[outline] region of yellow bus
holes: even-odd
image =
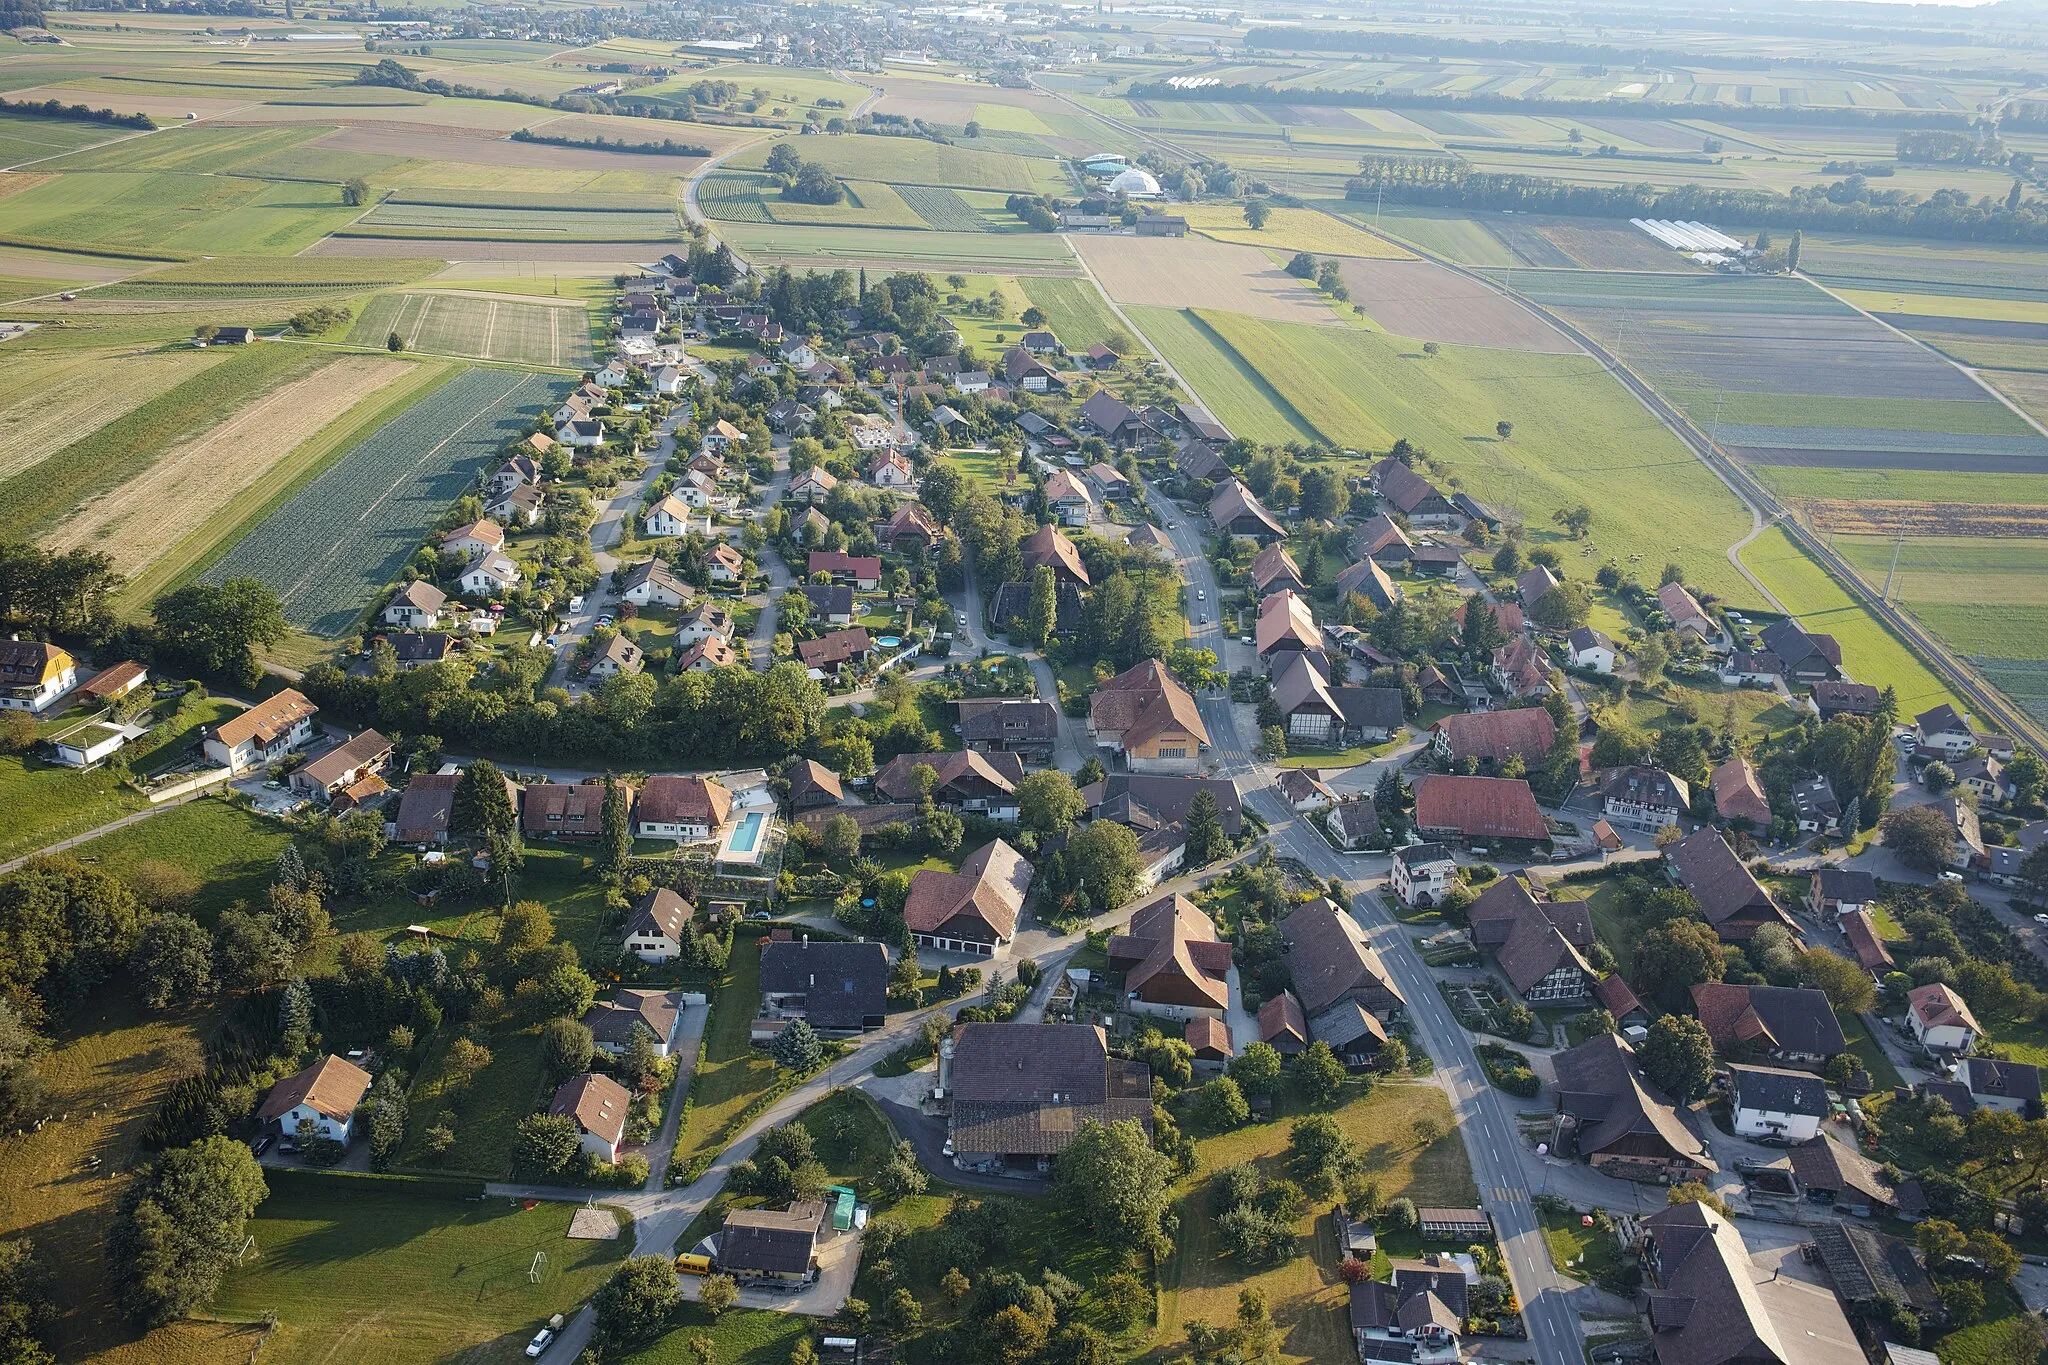
[[[679,1274],[702,1276],[712,1274],[713,1264],[709,1257],[693,1253],[683,1253],[676,1256],[675,1267]]]

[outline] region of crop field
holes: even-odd
[[[449,293],[382,294],[367,302],[349,337],[358,344],[378,345],[393,331],[403,339],[408,350],[562,368],[583,368],[591,364],[587,309],[580,303],[526,303]]]
[[[359,211],[341,206],[339,185],[271,182],[220,175],[165,172],[67,174],[0,200],[0,235],[188,254],[290,254],[342,225]]]
[[[455,238],[473,235],[486,239],[509,238],[569,242],[653,239],[680,231],[677,215],[671,208],[601,210],[529,206],[489,207],[387,202],[379,205],[350,228],[351,233],[426,235]]]
[[[476,475],[560,388],[557,383],[537,374],[481,368],[464,372],[407,409],[328,467],[228,552],[207,573],[212,582],[243,575],[261,578],[277,592],[292,623],[329,638],[345,633],[419,545],[426,532]]]
[[[765,223],[771,221],[760,191],[763,181],[761,177],[728,171],[721,168],[704,177],[698,184],[697,199],[699,206],[708,217],[719,221]]]
[[[1217,309],[1285,321],[1336,326],[1339,322],[1325,295],[1288,274],[1257,249],[1194,237],[1179,239],[1148,239],[1080,233],[1069,238],[1110,297],[1120,303],[1149,307]]]
[[[901,229],[792,226],[779,224],[731,223],[719,233],[734,249],[752,260],[828,269],[873,265],[879,268],[916,267],[959,273],[992,272],[1007,274],[1039,272],[1073,273],[1074,261],[1063,238],[1053,233],[954,233]]]
[[[955,232],[982,232],[995,230],[996,226],[983,212],[972,207],[957,191],[942,187],[902,185],[895,188],[901,199],[918,217],[935,230]]]
[[[410,282],[445,270],[445,263],[435,259],[298,257],[217,257],[159,268],[145,275],[93,290],[94,300],[123,299],[150,301],[245,299],[284,299],[354,292]]]
[[[197,174],[220,174],[241,170],[250,162],[288,152],[328,131],[318,126],[235,126],[213,123],[188,126],[170,126],[148,136],[122,138],[45,164],[41,169],[64,171],[173,171]],[[108,129],[109,134],[130,130]]]
[[[1381,231],[1460,265],[1509,267],[1524,263],[1479,220],[1456,210],[1405,206],[1384,206],[1376,210],[1368,205],[1335,201],[1326,206],[1362,224],[1373,224]]]
[[[114,137],[127,135],[133,131],[91,122],[0,114],[0,167],[57,157]]]
[[[119,401],[128,402],[130,394],[142,396],[117,417],[49,452],[49,456],[0,482],[0,538],[28,537],[48,529],[90,498],[115,487],[148,467],[162,451],[232,415],[250,397],[318,364],[324,358],[312,349],[277,345],[255,345],[190,368],[181,379],[165,384],[173,375],[141,369],[127,372],[128,389]]]
[[[1402,259],[1411,254],[1391,242],[1314,209],[1282,207],[1272,208],[1266,227],[1254,230],[1245,221],[1242,207],[1234,204],[1191,204],[1177,205],[1174,211],[1187,218],[1191,229],[1215,240],[1277,249],[1348,257]]]
[[[836,205],[817,205],[764,194],[763,203],[769,218],[778,224],[833,226],[911,230],[924,230],[928,224],[892,186],[882,181],[843,181],[846,198]]]
[[[942,144],[919,138],[866,135],[806,138],[795,145],[806,163],[815,163],[844,178],[986,190],[1064,192],[1072,188],[1053,162],[1001,152],[980,152],[964,146]],[[737,154],[728,164],[736,169],[761,169],[772,143],[765,143]]]
[[[44,539],[54,549],[96,548],[112,556],[116,569],[129,577],[161,556],[226,500],[261,482],[303,442],[412,372],[413,364],[372,356],[344,356],[291,380],[253,400],[228,419],[172,447],[141,473],[85,504]]]
[[[1267,444],[1320,443],[1320,434],[1259,372],[1216,333],[1193,309],[1130,307],[1125,310],[1144,334],[1154,351],[1170,362],[1194,390],[1196,398],[1235,435]]]
[[[1840,289],[2036,301],[2048,300],[2048,258],[2033,248],[1989,244],[1857,238],[1808,233],[1803,243],[1800,268],[1822,283]]]
[[[1808,630],[1834,635],[1843,648],[1845,671],[1858,682],[1896,688],[1901,714],[1914,714],[1953,699],[1946,685],[1914,654],[1804,552],[1781,527],[1772,526],[1741,551],[1742,561]]]
[[[1371,451],[1402,435],[1428,448],[1443,480],[1524,521],[1536,539],[1550,540],[1580,577],[1610,558],[1627,564],[1680,562],[1692,580],[1735,602],[1755,602],[1755,592],[1726,561],[1725,549],[1747,529],[1748,520],[1731,494],[1593,358],[1446,346],[1431,360],[1415,341],[1352,329],[1326,331],[1204,311],[1198,320],[1281,401],[1280,422],[1304,421],[1328,444]],[[1590,537],[1575,545],[1549,530],[1552,510],[1584,502],[1596,512]],[[1200,397],[1236,433],[1249,407],[1245,388],[1213,398],[1200,374],[1188,373]],[[1178,367],[1181,353],[1151,327],[1149,311],[1141,325]],[[1503,442],[1493,430],[1500,419],[1513,422],[1512,436]]]
[[[1115,333],[1130,334],[1111,312],[1096,285],[1091,280],[1050,277],[1030,277],[1021,282],[1026,300],[1046,313],[1048,327],[1072,349],[1083,350]]]
[[[1848,469],[1783,466],[1757,467],[1754,472],[1781,498],[1797,506],[1809,500],[1849,500],[1885,503],[1965,503],[1976,506],[2048,506],[2048,480],[2025,473],[1960,473],[1930,470]]]
[[[2048,325],[2048,299],[2019,299],[1908,292],[1843,289],[1836,291],[1844,300],[1904,329],[1926,324],[1932,320],[1947,320]]]
[[[1363,305],[1372,319],[1391,334],[1484,347],[1567,354],[1580,352],[1575,343],[1526,308],[1485,285],[1424,260],[1384,261],[1345,259],[1339,268],[1354,301]]]
[[[226,351],[184,351],[168,353],[97,351],[9,353],[9,364],[0,368],[0,482],[7,480],[145,403],[156,394],[226,358]]]

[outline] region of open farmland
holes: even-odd
[[[1344,259],[1339,269],[1354,301],[1363,305],[1372,319],[1392,334],[1485,347],[1564,354],[1579,353],[1579,347],[1548,323],[1508,297],[1476,281],[1429,262]]]
[[[1334,217],[1308,208],[1272,207],[1266,227],[1254,230],[1245,222],[1242,206],[1231,204],[1184,204],[1175,206],[1173,211],[1187,218],[1191,229],[1215,240],[1288,251],[1365,258],[1406,259],[1410,254],[1399,246]]]
[[[980,211],[970,205],[958,191],[942,187],[899,185],[894,188],[900,198],[922,221],[935,230],[955,232],[979,232],[996,230],[996,226]]]
[[[0,198],[0,235],[164,253],[253,254],[295,252],[340,227],[360,211],[342,206],[339,185],[277,182],[207,173],[129,171],[64,174],[19,194]]]
[[[1125,309],[1154,351],[1174,366],[1210,413],[1233,434],[1266,444],[1320,443],[1319,433],[1262,375],[1215,332],[1194,310],[1133,307]]]
[[[169,353],[88,351],[82,352],[9,352],[9,364],[0,370],[0,480],[9,479],[138,407],[159,393],[227,358],[228,352],[187,350]]]
[[[349,235],[457,238],[471,236],[486,240],[516,239],[543,242],[601,242],[655,239],[679,231],[678,217],[671,208],[595,210],[572,207],[544,207],[529,205],[486,207],[386,201],[348,227]]]
[[[0,114],[0,166],[11,166],[53,158],[113,138],[132,135],[134,130],[85,121]]]
[[[241,575],[261,578],[277,592],[291,621],[317,634],[339,636],[361,616],[373,595],[389,582],[452,500],[559,389],[546,376],[481,367],[462,373],[385,425],[317,476],[217,562],[206,575],[214,582]]]
[[[1069,238],[1109,297],[1117,302],[1148,307],[1216,309],[1285,321],[1334,326],[1340,323],[1325,296],[1277,266],[1257,249],[1193,237],[1181,239],[1141,238],[1078,233]]]
[[[967,146],[942,144],[920,138],[865,135],[802,139],[793,145],[807,164],[817,164],[842,178],[984,190],[1066,192],[1072,187],[1053,161],[1001,152],[981,152]],[[736,154],[727,164],[735,169],[760,170],[774,142],[765,142]]]
[[[1352,329],[1311,329],[1203,310],[1197,319],[1229,353],[1229,369],[1207,358],[1186,375],[1206,405],[1236,433],[1260,405],[1268,409],[1267,424],[1304,422],[1321,443],[1372,451],[1404,436],[1428,448],[1445,481],[1526,522],[1536,540],[1559,540],[1549,522],[1554,509],[1585,502],[1596,512],[1592,532],[1584,543],[1557,542],[1568,569],[1585,578],[1604,561],[1684,564],[1689,579],[1735,602],[1755,603],[1757,594],[1726,560],[1725,549],[1746,531],[1749,520],[1731,494],[1593,358],[1447,346],[1431,360],[1415,341]],[[1153,331],[1149,312],[1137,321],[1179,368],[1185,332],[1172,339]],[[1212,394],[1202,376],[1247,371],[1258,377]],[[1493,429],[1500,419],[1514,423],[1512,438],[1502,442]],[[1275,412],[1266,391],[1283,404]]]
[[[442,271],[446,263],[432,259],[344,259],[321,257],[218,257],[157,268],[146,275],[96,289],[91,296],[96,300],[176,301],[181,300],[281,300],[363,292],[368,289],[407,283]]]
[[[345,356],[290,381],[254,400],[223,422],[171,448],[137,476],[88,502],[44,539],[54,549],[93,547],[111,555],[116,569],[128,577],[155,561],[223,502],[266,479],[274,467],[328,424],[408,375],[414,365],[370,356]]]
[[[944,272],[1017,274],[1026,273],[1074,273],[1074,262],[1063,237],[1041,233],[958,233],[901,229],[804,226],[743,222],[722,226],[719,236],[751,261],[820,269],[872,267],[881,269],[922,268]]]
[[[349,336],[357,344],[378,345],[394,331],[412,351],[581,370],[591,364],[588,315],[581,301],[554,303],[509,301],[450,292],[383,294],[369,301]]]
[[[1089,280],[1052,277],[1030,277],[1021,282],[1026,300],[1046,314],[1048,327],[1071,349],[1083,350],[1115,333],[1129,334],[1108,307],[1095,283]]]

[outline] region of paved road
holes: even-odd
[[[1466,1145],[1483,1204],[1494,1220],[1513,1284],[1523,1304],[1533,1346],[1542,1365],[1579,1365],[1583,1358],[1577,1315],[1566,1299],[1573,1285],[1560,1279],[1551,1264],[1529,1197],[1523,1145],[1504,1095],[1487,1084],[1466,1033],[1453,1018],[1409,940],[1368,887],[1383,880],[1390,859],[1337,853],[1298,817],[1250,757],[1249,728],[1226,698],[1211,696],[1200,701],[1221,775],[1238,780],[1248,805],[1270,824],[1272,847],[1326,878],[1341,878],[1353,894],[1350,907],[1387,964],[1408,1003],[1408,1014],[1416,1039],[1435,1062],[1434,1078],[1450,1098],[1456,1126]],[[1219,586],[1201,549],[1199,534],[1183,516],[1174,516],[1170,531],[1188,586],[1217,602]],[[1251,651],[1222,637],[1219,626],[1195,626],[1196,643],[1216,647],[1228,665]],[[1157,506],[1171,505],[1154,489]]]

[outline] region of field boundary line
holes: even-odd
[[[494,300],[487,303],[484,329],[480,347],[486,357],[495,355],[492,349],[499,304]]]

